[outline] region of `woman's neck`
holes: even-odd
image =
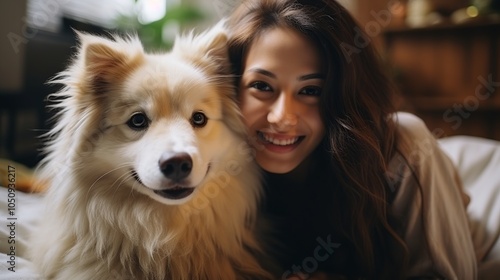
[[[293,170],[287,173],[280,174],[265,172],[267,178],[273,187],[283,186],[285,188],[302,188],[308,185],[314,175],[314,170],[317,170],[319,163],[317,152],[313,152]]]

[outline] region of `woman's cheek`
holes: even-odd
[[[248,93],[243,93],[240,99],[240,107],[244,120],[247,125],[251,125],[254,121],[254,120],[258,119],[261,114],[264,113],[265,109],[262,102],[259,100],[253,97]]]

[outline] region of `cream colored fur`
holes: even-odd
[[[258,171],[245,140],[245,128],[234,99],[233,82],[230,77],[226,45],[227,38],[222,23],[203,34],[178,38],[172,52],[164,54],[146,54],[138,40],[134,37],[108,39],[79,33],[80,47],[72,65],[55,80],[65,88],[52,96],[55,102],[54,107],[60,111],[57,124],[48,135],[47,156],[41,166],[41,177],[51,180],[51,186],[46,197],[46,210],[33,237],[32,261],[45,278],[52,279],[164,279],[184,280],[205,279],[266,279],[271,277],[261,267],[252,253],[260,250],[254,235],[257,205],[261,190]],[[167,183],[158,168],[159,157],[166,152],[187,152],[193,159],[193,169],[188,179],[196,189],[189,197],[178,200],[170,200],[157,195],[152,191]],[[151,121],[145,131],[135,131],[126,124],[130,116],[139,111],[145,113]],[[193,126],[190,119],[194,111],[202,111],[208,118],[207,124],[201,128]],[[138,179],[134,178],[132,171],[136,172]]]

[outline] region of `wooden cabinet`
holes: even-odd
[[[401,109],[415,113],[423,119],[431,130],[439,137],[455,135],[471,135],[500,140],[500,58],[499,54],[500,42],[500,20],[474,20],[459,25],[445,24],[421,28],[410,28],[391,29],[384,32],[385,53],[394,74],[394,77],[404,99]]]

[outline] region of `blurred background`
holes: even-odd
[[[470,135],[500,140],[500,8],[500,0],[339,0],[354,16],[367,35],[359,35],[353,45],[347,46],[346,55],[354,55],[369,42],[374,44],[400,93],[399,108],[419,115],[437,137],[456,135]],[[148,50],[169,50],[176,34],[192,29],[201,31],[231,12],[240,0],[89,0],[85,1],[67,0],[0,0],[0,158],[6,158],[32,167],[40,160],[38,151],[40,144],[37,137],[48,129],[51,114],[45,108],[45,97],[59,88],[50,86],[45,83],[67,65],[76,44],[73,29],[99,34],[107,34],[111,32],[136,32]]]

